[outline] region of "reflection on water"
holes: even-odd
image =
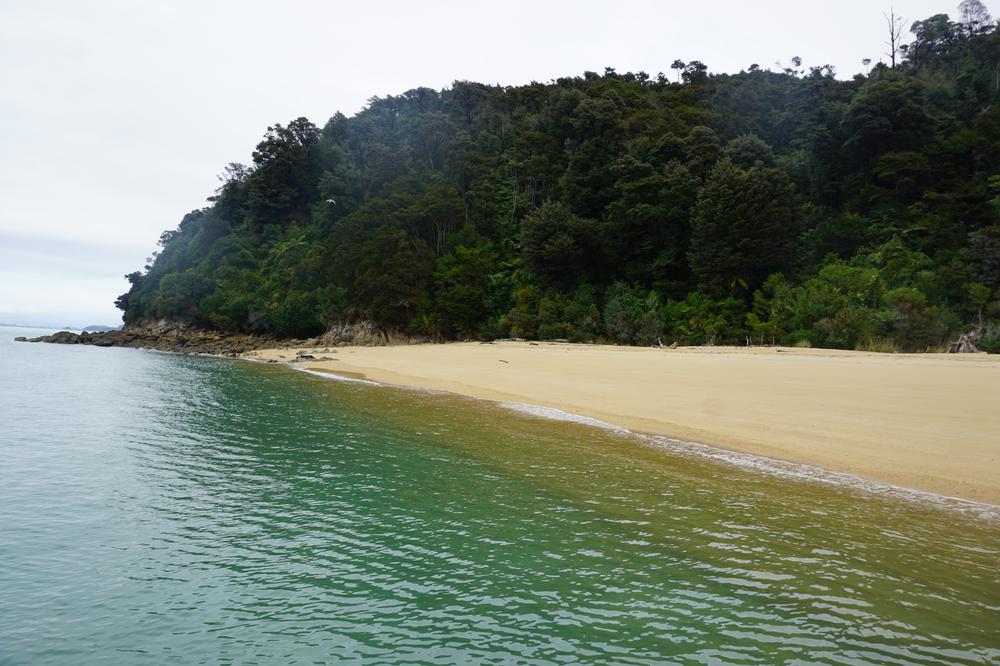
[[[281,368],[117,350],[9,346],[0,341],[1,362],[22,372],[0,378],[0,408],[6,424],[0,476],[0,663],[310,663],[343,659],[380,662],[643,663],[986,663],[1000,661],[1000,531],[996,520],[927,504],[875,497],[850,488],[791,481],[692,456],[670,454],[622,433],[522,416],[491,404],[447,396],[335,382]]]

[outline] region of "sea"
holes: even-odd
[[[274,365],[128,349],[17,343],[12,338],[52,332],[0,327],[0,665],[280,664],[1000,664],[1000,508],[866,483],[847,477],[634,433],[550,410],[320,376]]]

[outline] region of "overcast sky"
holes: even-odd
[[[673,59],[702,60],[712,72],[737,72],[755,62],[766,68],[799,55],[805,66],[831,63],[843,79],[862,69],[861,58],[880,59],[886,32],[882,4],[868,0],[717,2],[616,1],[396,2],[150,2],[1,0],[0,17],[0,321],[62,326],[120,322],[112,300],[128,288],[122,275],[141,268],[163,230],[174,228],[186,212],[204,206],[225,163],[246,161],[268,125],[304,115],[320,126],[337,110],[351,116],[371,97],[395,94],[419,86],[446,87],[455,79],[514,85],[614,67],[620,71],[668,72]],[[945,12],[955,18],[957,1],[903,0],[894,9],[910,21]]]

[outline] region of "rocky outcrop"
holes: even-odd
[[[278,347],[296,343],[300,341],[278,340],[267,336],[229,335],[214,331],[186,328],[168,328],[160,326],[154,329],[143,329],[132,327],[125,330],[94,333],[84,333],[78,334],[67,331],[61,331],[55,334],[22,340],[28,342],[42,342],[58,344],[83,344],[104,347],[122,347],[152,349],[183,353],[237,356],[256,349]]]
[[[80,340],[80,336],[69,331],[59,331],[58,333],[54,333],[51,335],[44,335],[38,338],[28,338],[27,342],[52,342],[61,345],[76,345]]]
[[[124,332],[134,332],[146,334],[165,335],[175,335],[187,331],[192,331],[205,330],[200,328],[191,322],[180,320],[146,318],[126,323],[121,330]]]
[[[354,324],[338,323],[331,326],[326,333],[319,338],[319,344],[326,346],[344,346],[348,345],[367,346],[385,346],[393,343],[394,336],[385,330],[368,321],[363,321]]]
[[[17,341],[63,344],[84,344],[105,347],[125,347],[151,349],[183,353],[239,356],[255,349],[292,347],[379,346],[394,344],[405,344],[424,341],[394,334],[369,322],[333,325],[323,336],[306,340],[280,339],[265,335],[231,334],[197,328],[188,323],[165,320],[144,320],[129,324],[121,330],[78,334],[66,331],[30,339],[18,338]]]

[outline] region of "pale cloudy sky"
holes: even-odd
[[[225,163],[246,161],[268,125],[304,115],[320,126],[337,110],[352,115],[372,96],[394,94],[419,86],[446,87],[456,79],[515,85],[614,67],[620,71],[668,72],[673,59],[702,60],[712,72],[735,72],[757,62],[764,68],[800,55],[805,66],[831,63],[844,79],[861,69],[861,58],[880,58],[886,31],[882,12],[890,6],[869,0],[717,2],[616,1],[396,2],[115,1],[1,0],[0,11],[0,321],[57,325],[120,322],[111,301],[128,287],[122,275],[142,267],[162,230],[175,227],[185,212],[204,206]],[[911,21],[944,12],[955,18],[957,0],[897,0],[895,10]]]

